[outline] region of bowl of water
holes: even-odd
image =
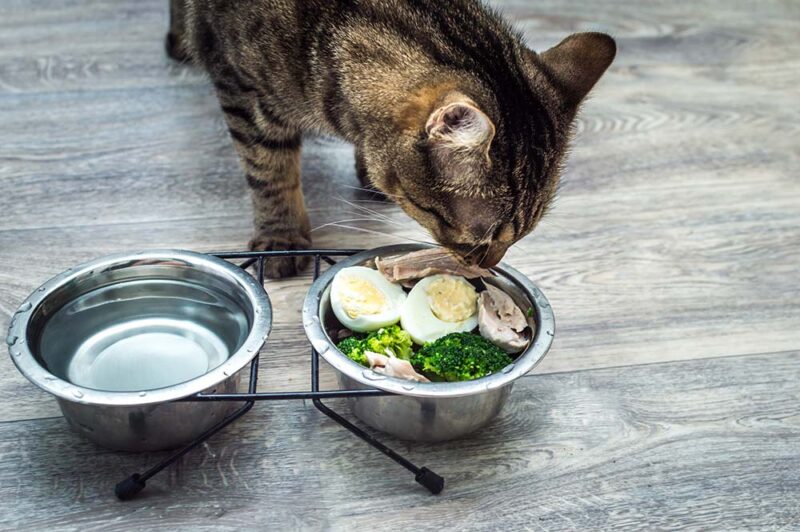
[[[103,257],[66,271],[45,283],[23,302],[12,318],[6,340],[11,358],[21,373],[37,386],[55,396],[67,421],[74,429],[96,443],[116,450],[141,451],[174,448],[191,440],[221,420],[237,404],[221,402],[181,402],[177,400],[199,393],[230,393],[238,391],[239,373],[257,354],[270,332],[272,317],[270,300],[260,284],[243,270],[223,260],[211,256],[179,250],[158,250]]]

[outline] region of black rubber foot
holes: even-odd
[[[123,501],[132,499],[141,491],[145,488],[146,484],[145,481],[141,480],[139,473],[132,475],[126,479],[117,484],[115,488],[115,494],[117,498]]]
[[[417,482],[429,490],[434,495],[441,493],[444,487],[445,482],[444,478],[425,467],[422,467],[415,477],[416,482]]]

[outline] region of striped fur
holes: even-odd
[[[493,266],[512,243],[532,230],[553,198],[572,123],[581,101],[613,60],[615,48],[612,38],[598,33],[576,34],[541,55],[527,49],[520,38],[498,15],[474,0],[173,0],[167,46],[171,56],[203,65],[213,82],[253,194],[256,234],[250,245],[255,249],[290,249],[310,246],[309,225],[300,185],[299,154],[302,132],[335,134],[356,145],[358,176],[391,197],[439,241],[470,261]],[[272,265],[270,277],[293,275],[303,264],[288,260]]]

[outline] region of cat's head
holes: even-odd
[[[376,185],[395,199],[407,213],[428,230],[439,243],[453,250],[467,262],[488,267],[497,264],[511,245],[533,230],[553,198],[558,184],[562,161],[578,106],[613,60],[617,49],[612,38],[604,34],[584,33],[571,36],[543,54],[537,54],[521,46],[514,51],[515,57],[498,57],[496,61],[505,63],[486,75],[449,74],[421,88],[400,113],[406,133],[386,150],[385,156],[372,158],[371,164],[380,167],[372,175]]]

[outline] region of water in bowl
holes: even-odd
[[[38,350],[43,363],[50,372],[79,386],[106,391],[132,391],[157,389],[187,381],[207,373],[227,360],[243,343],[249,328],[247,315],[236,302],[221,291],[190,282],[171,280],[134,280],[101,287],[79,296],[55,312],[44,325]]]

